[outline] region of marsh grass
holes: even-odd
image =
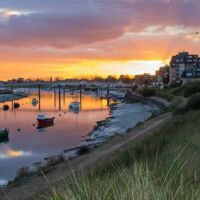
[[[167,124],[163,126],[153,135],[139,142],[116,157],[109,163],[94,170],[88,174],[83,173],[78,175],[73,175],[70,180],[60,183],[59,186],[52,189],[52,194],[44,199],[57,200],[133,200],[200,200],[200,115],[200,111],[193,111],[179,116],[174,116]]]

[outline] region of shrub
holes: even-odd
[[[185,87],[184,96],[187,97],[188,97],[196,93],[200,92],[200,83],[198,82],[194,84],[190,84]]]
[[[192,81],[194,82],[189,82],[184,85],[181,87],[174,90],[173,93],[175,95],[181,95],[185,97],[188,97],[192,95],[200,92],[200,81]]]
[[[150,88],[143,88],[145,89],[141,90],[141,94],[145,97],[155,96],[156,92],[154,89]]]
[[[77,153],[79,155],[83,155],[90,152],[90,151],[89,147],[85,146],[81,146]]]
[[[176,114],[181,114],[191,111],[189,110],[193,110],[200,109],[200,94],[192,96],[184,107],[178,109],[173,113]]]

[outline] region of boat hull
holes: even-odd
[[[41,119],[37,119],[38,123],[38,127],[45,127],[50,126],[54,124],[54,119],[56,118],[52,117],[54,118]]]

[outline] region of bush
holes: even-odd
[[[188,97],[196,93],[199,93],[200,91],[200,83],[198,82],[195,84],[190,84],[185,87],[184,96],[187,97]]]
[[[200,94],[196,95],[195,95],[191,97],[185,106],[176,110],[174,114],[183,114],[192,110],[200,109]]]
[[[79,155],[83,155],[90,152],[90,151],[89,147],[85,146],[81,146],[77,153]]]
[[[200,81],[193,81],[195,82],[191,82],[187,83],[181,87],[174,90],[173,93],[175,95],[180,95],[185,97],[189,97],[194,94],[199,93],[200,93]]]
[[[141,94],[145,97],[155,96],[156,92],[154,89],[150,88],[143,88],[145,89],[141,90]]]
[[[163,91],[159,90],[161,91],[156,91],[156,96],[160,97],[161,98],[168,100],[166,101],[170,101],[174,100],[173,94],[172,96],[168,91],[167,93],[164,89]]]

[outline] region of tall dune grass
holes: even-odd
[[[55,200],[138,200],[200,200],[200,115],[200,111],[193,111],[182,115],[176,116],[153,135],[136,144],[135,144],[110,162],[88,174],[74,175],[70,180],[60,183],[58,187],[52,188],[52,194],[42,199]]]
[[[147,164],[142,164],[135,163],[131,167],[127,168],[120,166],[116,166],[114,173],[109,173],[105,175],[101,176],[94,175],[77,177],[75,175],[70,182],[71,184],[64,183],[56,190],[54,190],[51,200],[127,200],[131,199],[136,200],[200,200],[200,188],[198,183],[195,183],[195,173],[194,176],[194,184],[190,186],[187,184],[187,180],[185,177],[183,168],[178,174],[172,172],[173,166],[169,170],[164,176],[159,177],[153,176],[156,172],[156,167],[150,170]]]

